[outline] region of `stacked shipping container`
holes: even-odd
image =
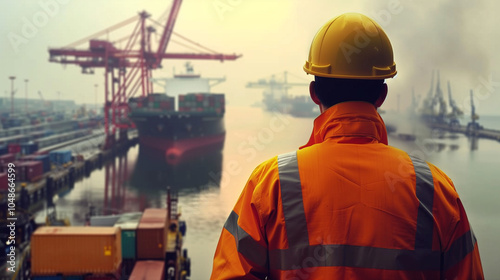
[[[8,190],[8,177],[6,172],[2,172],[1,174],[0,172],[0,191],[2,191],[3,192]]]
[[[68,163],[72,160],[72,154],[70,150],[59,150],[55,151],[51,151],[49,154],[50,162],[55,165],[62,165]]]
[[[43,173],[45,173],[51,170],[50,159],[48,155],[34,155],[36,154],[32,155],[24,156],[18,160],[25,162],[28,161],[38,161],[42,163],[43,171]]]
[[[3,155],[8,153],[8,146],[6,145],[0,145],[0,155]]]
[[[4,167],[3,166],[8,164],[14,162],[16,157],[15,156],[14,154],[5,154],[1,156],[0,157],[0,166]]]
[[[124,214],[118,219],[114,225],[115,227],[119,227],[121,230],[122,259],[127,260],[129,259],[132,260],[136,259],[136,231],[140,220],[142,216],[142,212],[137,212],[135,213],[130,213]]]
[[[12,154],[16,154],[21,152],[21,148],[20,144],[8,144],[8,152]]]
[[[25,161],[23,162],[18,162],[18,164],[16,167],[16,181],[27,182],[34,182],[42,178],[43,172],[43,166],[42,162],[38,161]]]
[[[15,178],[14,176],[16,182],[34,182],[42,178],[44,171],[43,162],[38,160],[32,161],[34,160],[22,161],[15,161],[14,155],[10,154],[6,154],[8,155],[0,156],[0,172],[7,173],[9,168],[9,163],[13,163],[15,167],[14,168]]]
[[[141,218],[136,233],[137,241],[137,245],[136,249],[137,259],[143,260],[147,259],[152,260],[156,259],[160,260],[165,258],[167,227],[167,209],[146,209]]]
[[[204,113],[209,112],[219,114],[223,114],[225,111],[225,101],[224,94],[194,93],[190,93],[192,94],[179,95],[179,112],[197,112]]]
[[[223,114],[225,111],[225,99],[224,94],[198,93],[188,93],[190,94],[179,95],[178,100],[178,112],[189,112],[210,113]],[[171,112],[175,111],[175,97],[170,97],[164,94],[151,94],[147,97],[130,98],[129,105],[132,110],[139,110],[155,112],[156,111]]]
[[[121,238],[120,229],[115,227],[40,227],[33,233],[31,243],[31,253],[32,257],[31,270],[33,276],[40,276],[63,275],[63,276],[92,274],[96,275],[119,275],[120,266],[122,261],[121,254]]]
[[[50,159],[48,155],[36,155],[32,158],[36,161],[38,161],[42,162],[43,169],[43,173],[49,172],[51,169]]]
[[[38,144],[36,143],[23,143],[25,144],[21,144],[21,154],[24,155],[29,155],[35,153],[38,149]]]
[[[138,110],[138,109],[146,111],[175,111],[175,97],[170,97],[164,94],[151,94],[146,97],[130,98],[129,102],[129,106],[134,110]]]
[[[8,174],[7,176],[9,166],[7,165],[10,163],[14,163],[15,165],[15,155],[13,154],[5,154],[1,156],[0,157],[0,190],[2,191],[6,191],[8,187]]]

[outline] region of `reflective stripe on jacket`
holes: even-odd
[[[215,253],[212,279],[287,279],[484,279],[477,244],[460,200],[450,179],[435,166],[387,145],[387,136],[383,122],[373,106],[362,102],[348,102],[334,105],[315,120],[313,133],[308,144],[298,151],[278,156],[259,165],[252,174],[224,227]]]

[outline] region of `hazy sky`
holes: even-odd
[[[345,12],[362,12],[374,18],[385,30],[393,44],[398,73],[396,78],[388,81],[390,92],[385,109],[397,108],[397,95],[401,96],[401,109],[410,105],[412,87],[417,95],[425,96],[429,88],[432,69],[440,69],[442,88],[447,95],[446,81],[450,80],[457,103],[468,110],[469,90],[474,88],[477,95],[476,106],[479,114],[498,114],[500,106],[500,54],[500,29],[497,15],[500,5],[498,1],[432,0],[418,1],[413,0],[353,1],[321,0],[302,1],[296,0],[183,0],[174,31],[207,47],[223,53],[238,53],[244,56],[236,61],[192,61],[196,71],[205,76],[217,77],[226,76],[227,81],[213,88],[216,92],[225,92],[230,104],[252,103],[261,99],[262,89],[245,89],[246,83],[287,71],[302,78],[289,78],[296,82],[307,82],[313,78],[303,72],[302,67],[307,57],[311,41],[317,30],[331,18]],[[17,97],[25,97],[24,79],[28,79],[29,98],[38,98],[37,91],[41,91],[46,99],[57,98],[57,92],[61,92],[61,99],[73,99],[78,103],[95,103],[94,83],[99,85],[99,102],[103,100],[103,70],[98,68],[94,75],[82,75],[79,67],[72,65],[64,66],[48,62],[48,48],[64,46],[102,30],[146,10],[157,20],[172,3],[166,0],[14,0],[1,0],[3,5],[0,11],[0,59],[2,66],[0,70],[0,97],[11,91],[9,76],[16,76]],[[153,72],[154,77],[171,77],[174,66],[178,73],[185,62],[180,60],[163,60],[163,69]],[[175,42],[183,41],[174,35],[167,51],[193,52]],[[133,24],[119,32],[111,33],[101,38],[118,39],[132,31]],[[307,87],[297,87],[291,92],[296,95],[308,95]],[[82,44],[79,48],[88,48],[88,44]]]

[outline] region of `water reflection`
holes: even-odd
[[[140,147],[135,168],[128,183],[129,187],[149,196],[154,196],[159,192],[164,192],[167,186],[176,191],[181,193],[192,192],[197,192],[212,186],[219,186],[220,182],[220,176],[215,175],[221,173],[222,165],[222,152],[218,150],[205,154],[193,159],[175,165],[171,165],[166,162],[164,156],[153,150],[144,147]]]
[[[167,187],[174,191],[181,193],[197,192],[212,186],[219,186],[220,178],[215,174],[220,174],[222,167],[222,151],[216,151],[176,165],[171,165],[166,162],[165,157],[156,151],[143,147],[139,147],[139,153],[133,167],[126,154],[117,155],[116,159],[106,163],[104,167],[104,189],[102,209],[97,209],[90,203],[89,211],[96,211],[102,215],[107,215],[138,211],[142,211],[149,207],[163,207],[165,203],[164,199]]]
[[[145,198],[141,196],[127,194],[127,190],[125,188],[125,183],[129,176],[128,162],[125,154],[118,154],[115,159],[106,163],[104,167],[105,173],[103,205],[103,215],[117,214],[129,211],[123,211],[126,209],[125,205],[129,205],[132,202],[137,202],[133,204],[139,205],[139,209],[143,210],[145,206]],[[93,206],[90,206],[89,212],[93,212]]]
[[[461,137],[455,134],[441,136],[433,139],[423,139],[423,143],[427,151],[436,152],[441,152],[447,150],[453,151],[457,151],[460,147],[460,141],[456,141]],[[478,141],[479,137],[469,136],[465,136],[467,137],[462,137],[467,139],[468,144],[468,148],[472,151],[478,150],[479,146]],[[466,143],[461,143],[464,144]]]
[[[470,143],[470,147],[471,151],[478,150],[478,137],[473,136],[469,136],[468,138]]]

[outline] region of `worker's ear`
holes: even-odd
[[[321,105],[321,103],[319,99],[316,94],[314,87],[315,81],[311,81],[309,87],[310,96],[314,103],[318,105]]]
[[[380,107],[384,102],[387,96],[388,90],[387,84],[384,83],[381,88],[381,90],[380,94],[378,98],[375,102],[374,104],[376,108]]]

